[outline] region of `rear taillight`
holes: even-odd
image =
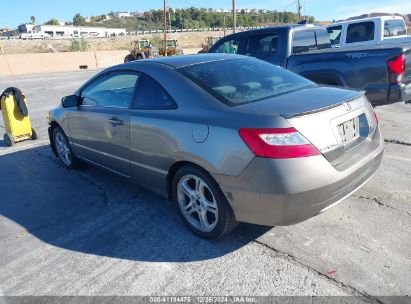
[[[294,128],[264,129],[245,128],[243,129],[239,129],[239,134],[248,147],[256,156],[266,158],[274,158],[278,159],[283,158],[295,158],[312,156],[316,155],[320,155],[320,152],[304,137]]]
[[[400,83],[404,80],[404,76],[406,69],[405,67],[406,63],[406,58],[404,54],[403,54],[388,61],[387,60],[388,79],[390,83]]]

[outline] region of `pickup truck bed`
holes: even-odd
[[[364,90],[369,100],[375,105],[389,104],[400,101],[411,101],[411,44],[404,45],[396,44],[379,45],[372,48],[364,46],[341,49],[326,49],[297,54],[289,56],[286,64],[286,68],[316,82],[324,84],[342,86]],[[388,69],[387,62],[391,59],[399,57],[404,54],[406,64],[405,71],[402,82],[397,83],[389,82],[388,77]]]

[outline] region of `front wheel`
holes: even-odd
[[[178,171],[174,177],[173,182],[173,199],[177,207],[179,216],[187,227],[194,233],[199,236],[206,239],[216,239],[222,237],[236,227],[237,223],[233,212],[229,204],[215,181],[204,171],[194,166],[185,166]]]
[[[76,169],[77,168],[81,165],[81,161],[75,156],[71,148],[68,140],[63,130],[59,127],[55,127],[52,134],[53,144],[57,153],[58,158],[59,158],[66,168],[72,169]]]
[[[124,64],[125,63],[131,62],[136,60],[136,58],[132,55],[130,54],[126,56],[124,60]]]

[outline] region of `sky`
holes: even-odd
[[[43,0],[39,1],[27,0],[0,0],[0,6],[2,13],[0,17],[0,27],[16,28],[21,23],[30,22],[30,17],[34,15],[38,23],[42,23],[47,21],[51,18],[55,18],[61,21],[70,21],[75,14],[79,13],[84,16],[95,15],[99,15],[113,11],[142,11],[153,9],[162,8],[163,0],[51,0]],[[301,0],[303,7],[303,13],[307,15],[312,15],[318,20],[326,20],[341,19],[370,12],[379,12],[411,14],[411,1],[407,0],[398,0],[394,1],[380,0]],[[237,0],[237,8],[257,8],[282,11],[287,10],[293,11],[297,8],[293,0]],[[231,8],[232,0],[168,0],[170,7],[176,8],[193,7],[217,8]]]

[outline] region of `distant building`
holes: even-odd
[[[115,14],[114,12],[114,17],[118,19],[121,19],[127,17],[132,17],[132,14],[129,12],[116,12]]]
[[[10,37],[14,35],[15,35],[15,30],[10,30],[7,28],[1,28],[0,31],[0,36],[3,37]]]
[[[18,29],[19,33],[28,33],[33,32],[33,27],[34,29],[35,25],[30,23],[26,23],[28,24],[22,24],[18,26]]]
[[[115,28],[93,27],[85,27],[53,25],[39,25],[34,27],[33,32],[37,33],[41,33],[49,35],[51,37],[68,37],[77,38],[100,37],[122,36],[126,35],[126,29]]]

